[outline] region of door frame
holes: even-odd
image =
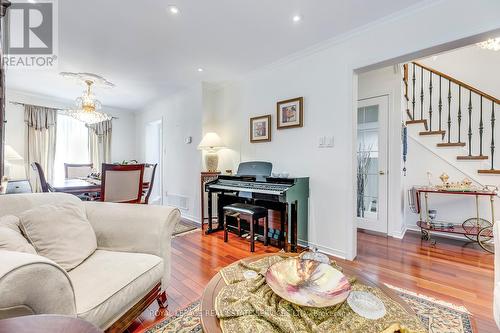
[[[163,124],[164,126],[163,118],[156,119],[147,121],[144,125],[144,139],[146,145],[147,130],[148,126],[154,124],[158,124],[159,132],[159,137],[158,135],[159,143],[159,148],[158,165],[156,170],[155,177],[158,177],[157,181],[156,181],[154,186],[158,185],[159,189],[159,205],[163,205],[164,201],[163,188],[163,166],[164,162],[163,131]],[[144,158],[147,159],[146,153],[146,149],[144,152]]]
[[[384,114],[383,123],[379,122],[382,126],[379,127],[379,132],[383,130],[382,140],[385,146],[385,162],[381,166],[379,162],[379,171],[384,171],[385,175],[378,177],[384,179],[385,195],[380,196],[380,184],[379,187],[379,194],[378,199],[382,198],[384,202],[378,201],[378,207],[383,207],[382,215],[379,214],[380,222],[376,227],[372,229],[364,228],[361,226],[362,220],[369,220],[366,218],[357,217],[357,209],[356,212],[356,227],[359,228],[382,233],[388,234],[389,228],[389,193],[390,189],[389,182],[389,175],[393,173],[389,172],[390,166],[390,132],[389,130],[390,126],[391,104],[391,94],[379,94],[372,96],[371,92],[367,97],[359,98],[357,102],[356,109],[357,111],[359,108],[359,103],[367,100],[379,98],[384,98],[386,103],[386,113]],[[356,122],[356,142],[358,142],[358,136],[357,138],[359,124]],[[356,154],[358,147],[356,144]],[[357,195],[357,186],[355,190]],[[356,118],[357,120],[357,112],[356,114]],[[380,112],[379,114],[379,120],[380,118]]]

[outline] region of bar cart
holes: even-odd
[[[476,242],[487,252],[494,253],[493,226],[495,219],[494,204],[494,200],[497,194],[498,188],[495,186],[487,186],[482,189],[466,190],[457,190],[441,189],[430,187],[413,187],[416,196],[415,209],[415,213],[419,213],[419,220],[416,225],[421,229],[421,236],[423,240],[430,240],[430,232],[438,232],[456,234],[461,234],[470,240]],[[464,221],[461,225],[445,222],[434,223],[429,216],[429,208],[428,203],[430,194],[460,195],[475,196],[476,212],[475,216]],[[491,221],[484,219],[479,216],[479,201],[480,197],[484,197],[489,198],[491,209]],[[424,207],[422,207],[422,196],[424,199]]]

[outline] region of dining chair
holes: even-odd
[[[93,165],[92,163],[84,164],[78,164],[64,163],[65,177],[67,179],[73,179],[77,178],[86,177],[90,175],[92,173]]]
[[[153,189],[155,176],[157,166],[156,162],[155,164],[145,164],[144,173],[144,179],[143,179],[145,186],[147,183],[147,188],[145,192],[143,195],[142,203],[144,204],[148,204]]]
[[[144,164],[122,165],[110,164],[102,163],[101,190],[101,196],[99,200],[109,202],[132,203],[141,203],[144,171]]]
[[[34,162],[30,165],[36,174],[39,182],[40,182],[40,185],[42,192],[50,192],[52,191],[51,186],[47,183],[45,175],[43,170],[41,166],[38,162]]]

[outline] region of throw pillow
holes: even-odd
[[[42,205],[23,212],[19,217],[22,231],[34,247],[39,255],[49,258],[58,264],[67,271],[69,271],[77,266],[93,253],[97,247],[96,237],[94,231],[87,218],[84,208],[81,204],[66,202],[67,203]]]
[[[8,215],[0,218],[0,250],[23,252],[33,254],[37,254],[34,248],[22,234],[19,228],[19,220],[16,216]]]

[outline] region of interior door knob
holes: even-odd
[[[385,171],[379,171],[379,175],[385,175]]]

